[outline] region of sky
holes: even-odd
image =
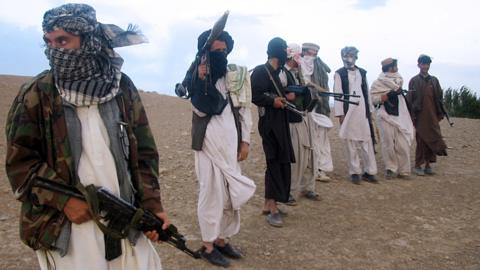
[[[207,0],[199,1],[175,0],[171,1],[151,0],[96,0],[84,1],[78,0],[77,3],[87,3],[97,10],[97,20],[102,23],[115,24],[125,29],[129,23],[137,24],[150,43],[115,49],[125,60],[122,70],[132,78],[138,88],[174,96],[174,85],[182,80],[196,53],[198,35],[213,26],[214,22],[228,9],[230,14],[225,28],[232,36],[235,41],[234,49],[229,56],[229,62],[244,65],[251,69],[267,60],[266,50],[268,41],[275,37],[281,37],[289,43],[313,42],[320,45],[319,57],[331,67],[330,81],[332,85],[334,71],[342,66],[340,51],[344,46],[356,46],[359,50],[357,65],[367,70],[368,81],[373,82],[381,71],[380,62],[389,56],[398,59],[400,72],[404,79],[406,89],[409,79],[419,72],[415,62],[420,54],[428,54],[434,59],[429,73],[438,77],[443,88],[458,88],[465,85],[480,95],[480,25],[478,21],[480,2],[473,0],[342,0],[255,0]],[[32,76],[49,67],[44,52],[41,24],[44,12],[67,2],[52,0],[0,0],[0,38],[3,42],[0,46],[0,74],[23,75]]]

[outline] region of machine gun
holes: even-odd
[[[94,201],[99,203],[93,207],[89,201],[89,207],[93,209],[102,220],[111,222],[115,222],[115,227],[120,227],[121,229],[112,233],[118,238],[123,238],[128,234],[129,228],[133,228],[143,232],[155,230],[159,235],[159,239],[169,244],[196,259],[201,258],[200,250],[194,251],[190,249],[186,246],[186,240],[184,236],[178,233],[177,228],[171,224],[164,231],[162,228],[164,222],[154,214],[152,212],[138,208],[126,201],[118,197],[103,187],[96,187],[90,185],[85,187],[87,191],[88,196],[92,196],[96,198]],[[87,201],[86,196],[77,189],[66,185],[43,178],[37,177],[34,181],[33,186],[49,190],[82,200]]]

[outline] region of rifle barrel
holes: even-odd
[[[359,95],[351,94],[336,93],[332,92],[320,92],[319,90],[318,94],[322,96],[326,96],[341,97],[339,98],[344,97],[360,97]]]
[[[347,100],[339,98],[335,98],[336,101],[343,102],[345,103],[346,102],[350,104],[357,105],[359,105],[359,102]]]
[[[304,115],[305,117],[305,113],[301,111],[298,110],[294,104],[287,102],[287,106],[285,108],[288,110],[292,111],[292,112],[297,114],[303,117]]]

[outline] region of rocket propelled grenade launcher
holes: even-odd
[[[190,94],[188,91],[188,89],[194,76],[197,76],[197,69],[198,65],[206,64],[206,74],[207,78],[205,81],[206,85],[211,79],[209,75],[210,75],[210,70],[209,51],[210,47],[217,38],[221,35],[224,30],[229,13],[228,9],[215,23],[212,28],[210,34],[205,43],[202,47],[197,54],[195,59],[190,66],[182,83],[177,83],[175,87],[175,92],[177,96],[187,99],[190,98]]]

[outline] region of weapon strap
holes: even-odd
[[[228,102],[229,100],[230,107],[233,115],[237,133],[237,152],[241,151],[240,150],[240,146],[242,141],[242,131],[240,119],[240,115],[239,108],[234,107],[233,104],[230,91],[227,90]]]
[[[96,186],[92,185],[85,186],[79,182],[76,185],[76,187],[84,196],[89,208],[89,211],[91,215],[93,220],[99,228],[104,234],[109,236],[115,239],[122,239],[126,237],[128,233],[116,231],[109,228],[100,221],[100,207],[98,197],[96,193]]]
[[[135,228],[144,214],[144,210],[141,208],[137,208],[136,211],[128,225],[121,229],[121,231],[113,230],[108,227],[101,222],[100,221],[100,203],[98,199],[97,192],[97,188],[93,185],[84,186],[83,184],[79,183],[75,186],[84,196],[86,200],[89,207],[89,211],[94,221],[98,226],[103,233],[115,239],[122,239],[128,236],[129,229]]]
[[[121,227],[120,224],[115,224],[115,220],[110,220],[108,226],[104,224],[99,220],[101,219],[100,212],[100,204],[97,193],[97,188],[93,185],[85,186],[79,182],[76,187],[84,196],[89,208],[89,211],[95,223],[104,235],[105,249],[105,260],[110,261],[118,257],[122,254],[122,250],[120,240],[127,237],[131,228],[134,228],[139,222],[144,214],[144,210],[140,208],[137,208],[135,213],[130,222],[127,226]]]
[[[266,69],[268,76],[269,74],[269,77],[273,84],[275,89],[276,89],[277,93],[279,96],[280,97],[284,97],[285,99],[285,97],[281,92],[274,79],[273,78],[273,77],[268,69],[266,65],[264,65],[265,71]]]

